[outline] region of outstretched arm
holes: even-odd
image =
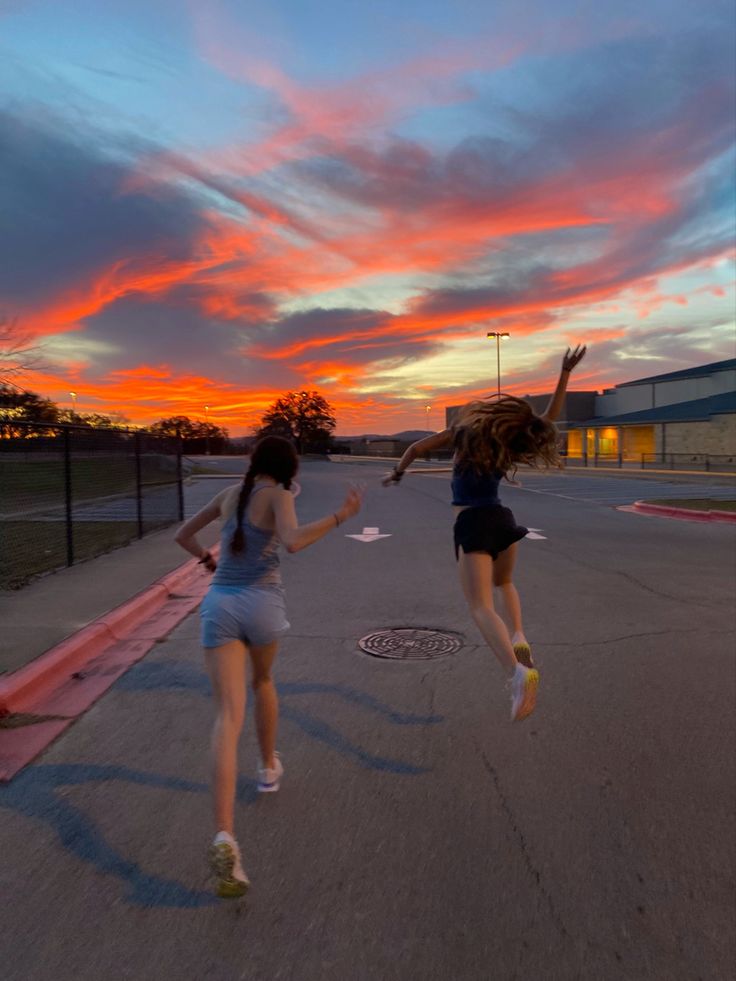
[[[398,483],[408,466],[418,457],[426,453],[448,448],[452,442],[452,431],[448,429],[424,438],[410,445],[402,456],[392,472],[382,479],[383,486],[387,486],[392,483]]]
[[[364,487],[358,484],[354,484],[349,487],[342,505],[333,513],[300,527],[296,514],[293,494],[281,488],[274,491],[272,501],[277,534],[289,553],[293,553],[301,550],[318,541],[360,510],[363,501]]]
[[[571,351],[569,347],[563,357],[562,367],[555,391],[545,412],[542,417],[554,421],[559,417],[563,406],[570,374],[586,353],[587,347],[578,345]]]

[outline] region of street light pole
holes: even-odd
[[[210,455],[209,427],[209,420],[208,418],[209,406],[206,405],[204,406],[205,410],[206,432],[206,455]]]
[[[501,392],[500,379],[501,375],[500,364],[500,342],[501,338],[507,338],[511,335],[507,332],[488,332],[486,337],[495,337],[497,348],[497,394],[500,399]]]
[[[77,392],[70,391],[69,393],[72,399],[72,413],[73,417],[76,417],[76,408]]]
[[[427,404],[426,406],[425,404],[426,420],[426,426],[428,430],[429,428],[429,416],[431,409],[431,405]]]

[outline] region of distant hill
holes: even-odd
[[[425,430],[409,430],[390,435],[373,433],[347,436],[335,436],[334,438],[339,441],[380,440],[397,440],[414,442],[429,435],[434,435],[435,431]]]

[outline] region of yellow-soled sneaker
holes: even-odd
[[[244,895],[249,888],[250,883],[243,869],[239,847],[233,836],[226,832],[219,832],[215,838],[209,850],[210,865],[216,880],[216,889],[217,895],[223,898],[236,898]]]
[[[519,642],[513,644],[514,653],[518,662],[529,669],[535,669],[535,665],[533,661],[530,645],[526,642]]]
[[[533,712],[536,702],[537,690],[539,682],[539,675],[535,668],[530,669],[521,664],[517,664],[516,672],[510,682],[511,692],[511,721],[521,721]]]

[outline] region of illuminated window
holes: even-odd
[[[602,455],[614,455],[618,453],[618,432],[616,428],[612,427],[607,427],[598,431],[598,452]]]
[[[568,433],[567,451],[569,456],[576,457],[581,457],[583,454],[583,434],[581,430],[573,430]]]
[[[653,426],[623,427],[623,448],[624,458],[628,460],[639,460],[643,454],[653,454],[655,451],[655,432]]]

